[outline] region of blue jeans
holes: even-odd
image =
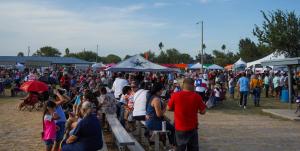
[[[65,122],[59,122],[55,124],[59,127],[59,129],[56,133],[56,140],[54,140],[58,143],[59,143],[63,140],[65,128]]]
[[[254,105],[257,106],[259,105],[260,101],[260,96],[261,92],[260,88],[254,88],[253,93]]]
[[[240,91],[240,105],[243,106],[247,106],[247,99],[248,91]]]
[[[85,151],[84,146],[82,143],[78,142],[73,143],[69,144],[66,144],[64,141],[62,144],[62,151]]]
[[[125,123],[124,114],[125,112],[124,103],[118,102],[117,105],[117,116],[119,120],[123,127],[125,127]]]
[[[198,133],[196,128],[195,130],[187,131],[177,131],[176,129],[175,135],[176,133],[176,138],[177,146],[176,151],[187,151],[185,150],[192,151],[197,151],[199,150]]]

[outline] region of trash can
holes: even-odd
[[[287,89],[283,89],[281,92],[281,102],[284,103],[288,103],[289,101],[289,94]]]

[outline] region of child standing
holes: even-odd
[[[220,91],[221,87],[219,84],[216,84],[214,90],[213,95],[214,93],[214,106],[216,106],[218,102],[219,103],[221,101],[220,96],[221,98],[221,89]]]
[[[234,89],[235,83],[234,85],[234,80],[233,76],[231,76],[228,84],[229,86],[229,88],[230,98],[234,99]]]
[[[54,120],[58,118],[58,116],[55,112],[55,110],[56,104],[52,101],[48,101],[45,106],[43,114],[43,126],[42,139],[44,140],[46,147],[46,151],[51,151],[53,147],[54,142],[56,137],[56,125]]]

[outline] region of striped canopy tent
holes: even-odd
[[[233,68],[233,64],[228,64],[230,65],[226,65],[225,68],[224,66],[225,70],[232,70]]]
[[[182,64],[175,64],[175,67],[181,69],[185,69],[189,66],[186,64],[180,63]]]

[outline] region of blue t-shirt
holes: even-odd
[[[240,91],[249,91],[249,79],[245,77],[241,77],[238,81],[240,89]]]
[[[61,106],[62,105],[58,105],[57,107],[56,105],[55,111],[59,117],[59,119],[54,121],[56,122],[54,123],[65,122],[66,122],[66,117],[64,112]]]
[[[103,145],[102,132],[100,122],[96,116],[95,112],[91,114],[81,120],[78,124],[74,131],[73,135],[77,136],[78,138],[76,142],[74,143],[79,143],[84,150],[89,151],[95,151],[101,149]]]
[[[80,95],[77,95],[75,101],[74,105],[80,105],[81,102]]]

